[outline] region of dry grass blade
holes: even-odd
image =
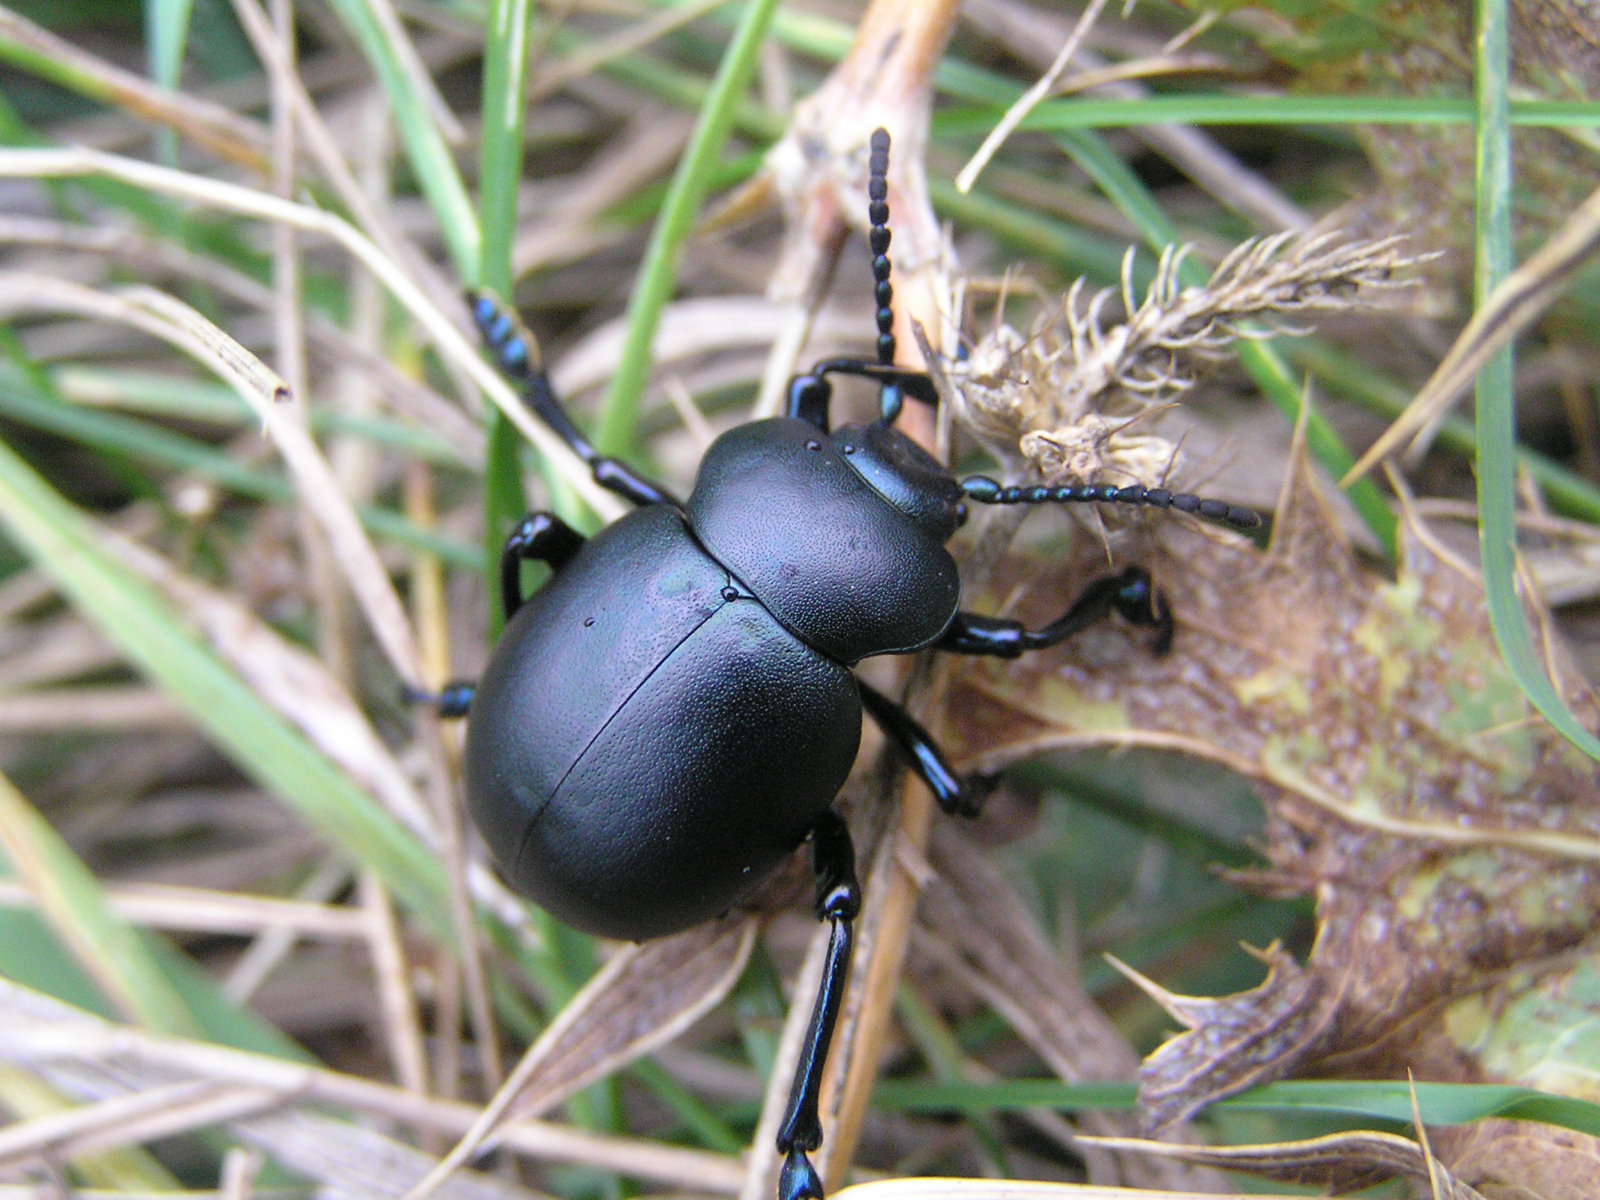
[[[730,918],[710,923],[673,936],[620,949],[568,1004],[526,1053],[468,1132],[444,1159],[406,1196],[410,1200],[436,1195],[445,1181],[473,1157],[498,1144],[508,1121],[539,1115],[581,1089],[678,1036],[725,997],[748,962],[757,926],[749,919]]]
[[[164,694],[149,688],[136,686],[109,686],[105,687],[77,687],[58,693],[46,693],[0,698],[0,732],[33,732],[62,731],[74,728],[173,730],[186,727],[187,721],[181,710]]]
[[[326,458],[306,430],[303,407],[295,406],[285,384],[233,339],[190,307],[151,288],[135,289],[129,299],[169,324],[168,338],[211,364],[234,385],[259,416],[265,431],[275,441],[295,482],[300,502],[313,516],[329,542],[333,557],[397,674],[404,679],[418,678],[421,666],[409,622],[388,575]]]
[[[97,89],[103,89],[107,101],[180,134],[218,156],[253,169],[263,169],[267,159],[267,133],[261,125],[223,107],[187,95],[171,92],[86,51],[74,43],[61,39],[9,9],[0,6],[0,37],[60,69],[94,81]]]
[[[224,934],[253,935],[278,929],[312,939],[358,940],[367,934],[363,915],[340,906],[171,885],[134,883],[106,889],[106,899],[113,913],[124,920],[149,928]],[[35,904],[34,896],[16,881],[0,880],[0,905],[26,907]]]
[[[246,274],[205,256],[121,226],[87,228],[77,223],[28,216],[0,214],[0,242],[27,249],[90,256],[102,264],[114,263],[140,275],[173,277],[187,284],[199,284],[255,311],[268,312],[277,300],[274,291]],[[307,312],[305,330],[315,369],[328,370],[338,365],[361,373],[395,412],[448,444],[463,463],[480,460],[486,443],[481,427],[463,410],[319,313]],[[86,402],[110,403],[117,395],[103,380],[68,366],[62,368],[60,384],[67,393]]]
[[[1570,277],[1600,246],[1600,190],[1596,190],[1565,220],[1557,231],[1532,255],[1494,288],[1403,414],[1357,461],[1340,483],[1346,487],[1439,417],[1468,387],[1485,363],[1529,326],[1557,299]]]
[[[1485,1200],[1480,1192],[1455,1178],[1425,1147],[1405,1137],[1376,1131],[1353,1131],[1286,1143],[1216,1147],[1182,1145],[1131,1138],[1095,1137],[1084,1139],[1096,1144],[1254,1174],[1305,1186],[1324,1186],[1336,1179],[1339,1192],[1363,1189],[1400,1176],[1427,1185],[1434,1200]]]
[[[0,177],[60,178],[96,174],[266,222],[281,222],[308,233],[333,238],[375,275],[458,368],[464,371],[495,403],[522,435],[555,460],[566,465],[571,483],[597,511],[612,517],[621,511],[617,498],[594,484],[586,468],[566,444],[532,416],[511,387],[482,357],[478,349],[415,282],[347,221],[316,209],[288,202],[264,192],[82,148],[65,150],[0,150]]]
[[[1252,226],[1267,230],[1304,230],[1314,222],[1269,175],[1249,168],[1225,146],[1222,132],[1186,125],[1153,125],[1129,131],[1166,158],[1195,185],[1215,195],[1224,206],[1246,216]],[[971,0],[963,7],[969,21],[988,29],[1008,53],[1039,70],[1048,70],[1050,50],[1070,35],[1070,16],[1051,6],[1034,8],[1003,0]],[[1124,68],[1124,63],[1109,63],[1105,55],[1090,51],[1082,55],[1086,69],[1066,82],[1079,89],[1091,85],[1104,88],[1105,94],[1134,100],[1151,94],[1151,89],[1130,80],[1120,82],[1106,77]],[[1137,68],[1153,62],[1147,55],[1126,64]],[[1154,55],[1156,64],[1170,47],[1164,44]]]
[[[110,296],[51,278],[9,275],[0,285],[30,299],[29,305],[57,306],[111,320],[120,320],[167,341],[215,369],[257,413],[265,429],[275,438],[299,487],[300,497],[329,537],[352,591],[359,597],[377,635],[401,678],[416,678],[419,674],[417,654],[404,611],[342,488],[302,424],[283,405],[288,390],[282,380],[242,346],[188,306],[151,288],[135,288]]]
[[[298,1174],[317,1181],[320,1193],[345,1200],[398,1200],[432,1162],[432,1155],[378,1131],[302,1110],[264,1115],[233,1126],[242,1138]],[[437,1194],[440,1200],[555,1200],[551,1195],[490,1174],[473,1171],[457,1174]]]
[[[339,1108],[408,1125],[427,1134],[460,1138],[478,1118],[478,1106],[417,1096],[402,1089],[313,1066],[184,1039],[158,1036],[101,1020],[37,992],[0,979],[0,1057],[45,1075],[70,1094],[86,1097],[129,1093],[200,1080],[271,1093],[282,1106]],[[690,1190],[732,1195],[741,1170],[726,1158],[635,1139],[598,1135],[547,1122],[521,1119],[502,1131],[501,1145],[509,1150],[559,1162],[585,1163]],[[274,1153],[284,1151],[293,1132],[296,1157],[304,1163],[324,1156],[340,1170],[360,1171],[363,1150],[348,1148],[354,1126],[317,1117],[316,1127],[273,1127]],[[394,1180],[396,1196],[414,1184],[432,1162],[407,1151],[404,1174]]]
[[[1228,1193],[1139,1189],[1081,1184],[979,1179],[929,1178],[905,1178],[858,1184],[837,1193],[836,1200],[1299,1200],[1299,1196],[1275,1195],[1266,1192]]]
[[[970,192],[978,176],[999,148],[1037,104],[1050,95],[1105,7],[1107,0],[1091,0],[1079,17],[1071,32],[1048,69],[1008,110],[986,137],[969,162],[956,177],[956,188],[962,192]]]
[[[22,1121],[0,1130],[0,1171],[13,1170],[37,1161],[66,1160],[120,1146],[135,1145],[200,1129],[278,1106],[282,1098],[273,1092],[198,1079],[157,1087],[131,1095],[118,1096],[49,1116]]]

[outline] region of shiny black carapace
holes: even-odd
[[[849,831],[831,807],[857,752],[863,708],[903,750],[946,811],[971,814],[976,802],[924,729],[898,704],[859,681],[850,668],[866,657],[926,649],[1008,657],[1052,645],[1113,612],[1157,631],[1157,649],[1170,642],[1172,618],[1145,571],[1134,567],[1091,584],[1061,618],[1040,630],[960,610],[958,568],[943,545],[965,518],[968,503],[1117,502],[1175,508],[1248,528],[1256,513],[1165,489],[1108,486],[1006,487],[982,476],[959,480],[892,424],[905,398],[936,403],[928,375],[894,366],[887,194],[888,134],[871,136],[868,221],[877,299],[878,361],[828,360],[791,382],[786,416],[737,426],[711,445],[687,502],[593,448],[564,411],[526,338],[490,298],[474,297],[473,315],[487,345],[533,411],[589,464],[597,481],[637,507],[588,541],[550,513],[530,514],[509,535],[500,562],[506,629],[477,688],[455,685],[439,701],[444,712],[469,716],[466,786],[473,816],[509,884],[579,930],[637,941],[677,932],[725,912],[808,838],[812,841],[819,917],[832,923],[830,954],[777,1146],[785,1155],[780,1200],[822,1197],[822,1182],[806,1154],[821,1143],[817,1092],[849,962],[852,923],[860,900]],[[831,375],[863,376],[880,387],[881,417],[874,423],[830,429]],[[548,563],[553,575],[534,595],[524,597],[519,568],[529,559]]]

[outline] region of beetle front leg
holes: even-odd
[[[948,629],[934,645],[938,649],[958,653],[1015,658],[1027,652],[1052,646],[1117,612],[1132,624],[1153,628],[1157,631],[1152,648],[1157,655],[1170,651],[1175,625],[1164,596],[1153,584],[1147,571],[1139,567],[1130,567],[1116,575],[1106,576],[1092,583],[1062,617],[1039,630],[1029,631],[1019,621],[958,612]]]
[[[832,386],[827,377],[831,374],[848,374],[877,382],[887,398],[881,420],[890,424],[899,410],[899,397],[907,396],[933,407],[938,406],[937,394],[930,376],[923,372],[893,366],[850,359],[837,359],[818,362],[809,373],[796,376],[790,382],[785,415],[804,420],[826,433],[830,431],[830,409]]]
[[[860,887],[855,873],[853,844],[846,823],[830,808],[819,817],[811,833],[817,917],[833,922],[827,957],[787,1107],[776,1138],[777,1149],[785,1155],[778,1188],[778,1200],[821,1200],[824,1194],[821,1178],[807,1155],[822,1144],[819,1097],[823,1073],[848,974],[853,942],[852,922],[860,910]]]

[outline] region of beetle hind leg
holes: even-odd
[[[508,536],[501,551],[499,567],[504,615],[508,620],[525,600],[521,579],[521,565],[527,561],[540,561],[559,571],[584,546],[585,538],[555,515],[547,512],[534,512],[519,521]],[[476,688],[471,682],[452,681],[436,692],[408,685],[401,690],[405,703],[429,705],[443,718],[460,718],[468,715]]]
[[[824,1193],[821,1177],[807,1155],[822,1144],[819,1098],[823,1073],[848,974],[853,942],[853,921],[860,909],[860,889],[855,870],[854,848],[846,823],[830,808],[819,817],[812,831],[812,855],[816,886],[816,910],[819,918],[832,922],[827,958],[785,1113],[776,1138],[777,1149],[785,1155],[778,1188],[778,1200],[822,1200]]]

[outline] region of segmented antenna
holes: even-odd
[[[871,250],[876,311],[878,367],[892,368],[896,353],[896,341],[893,331],[893,290],[890,281],[891,263],[887,253],[891,238],[888,226],[887,178],[890,137],[886,129],[879,127],[870,136],[868,188],[869,245]],[[905,393],[901,383],[885,381],[879,390],[880,423],[886,426],[893,424],[901,412]]]
[[[1194,494],[1133,485],[1121,487],[1107,484],[1007,487],[986,476],[970,476],[960,482],[966,496],[981,503],[991,504],[1044,503],[1120,503],[1173,509],[1227,524],[1240,529],[1252,529],[1261,525],[1262,519],[1257,511],[1232,505],[1217,499],[1199,497]]]
[[[872,134],[870,140],[868,191],[869,242],[872,254],[872,269],[875,287],[878,363],[886,366],[894,364],[896,341],[893,333],[892,286],[890,282],[891,262],[886,254],[892,237],[888,227],[887,178],[890,138],[886,129],[878,128]]]

